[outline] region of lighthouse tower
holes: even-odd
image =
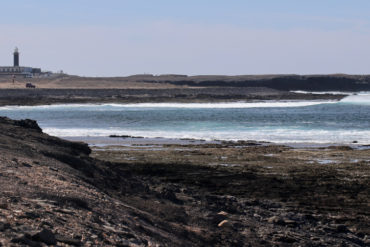
[[[13,54],[14,56],[14,67],[19,67],[19,52],[17,47],[16,47]]]

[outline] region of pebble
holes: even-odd
[[[267,219],[268,223],[275,224],[284,224],[284,221],[280,218],[277,216],[273,216]]]
[[[218,227],[227,227],[231,226],[231,224],[228,220],[225,220],[221,221],[218,225]]]

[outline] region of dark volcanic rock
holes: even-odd
[[[43,242],[49,245],[55,245],[57,242],[54,233],[53,233],[49,230],[45,229],[40,232],[39,232],[32,236],[32,238],[33,240]]]
[[[176,150],[175,162],[157,162],[149,155],[150,162],[126,163],[107,162],[90,157],[91,150],[86,144],[71,142],[52,137],[39,131],[33,121],[14,121],[7,118],[0,118],[0,246],[24,245],[33,246],[57,245],[94,246],[297,246],[362,246],[368,243],[369,223],[367,198],[369,194],[368,177],[357,175],[367,173],[369,165],[363,162],[354,166],[344,163],[339,167],[296,164],[302,162],[302,157],[295,156],[291,159],[281,159],[290,149],[282,146],[254,145],[247,143],[196,145],[192,148],[197,149],[188,160],[178,161],[193,151]],[[233,154],[230,149],[237,154],[238,162],[246,165],[228,168],[210,165],[215,159],[214,153],[229,157]],[[330,148],[321,150],[337,155],[349,152],[353,155],[360,151],[344,148]],[[193,165],[188,163],[194,155],[198,157]],[[265,168],[266,164],[273,166],[280,163],[280,167]],[[252,155],[247,160],[242,154]],[[273,152],[274,157],[264,156]],[[290,154],[300,151],[294,149]],[[212,162],[205,162],[208,157]],[[105,155],[112,156],[112,152]]]
[[[262,84],[251,87],[247,84],[239,83],[224,83],[215,82],[213,86],[209,87],[202,85],[209,82],[203,82],[197,83],[189,82],[192,88],[187,88],[145,89],[141,88],[137,89],[38,89],[34,90],[12,89],[0,89],[0,105],[35,105],[65,103],[117,103],[170,102],[218,102],[241,101],[281,100],[341,100],[346,95],[320,94],[303,94],[290,92],[283,89],[275,89],[266,87]],[[180,93],[183,97],[177,97]],[[277,87],[274,83],[272,86]]]
[[[23,127],[27,129],[31,129],[35,130],[39,132],[42,132],[42,130],[39,126],[35,120],[26,119],[24,120],[20,120],[15,122],[16,125]]]
[[[4,117],[0,117],[0,123],[9,124],[22,127],[26,129],[31,129],[41,133],[42,131],[42,130],[39,126],[35,120],[26,119],[24,120],[12,120],[8,118]]]

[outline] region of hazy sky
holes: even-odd
[[[121,0],[63,0],[59,1],[43,0],[1,0],[0,5],[0,65],[11,65],[13,49],[18,46],[21,53],[21,65],[39,67],[45,70],[57,71],[61,69],[70,74],[97,76],[114,76],[146,73],[157,74],[166,74],[170,73],[194,75],[199,74],[257,74],[288,73],[307,74],[332,73],[370,74],[370,0],[364,0]]]

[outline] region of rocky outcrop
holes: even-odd
[[[89,147],[85,144],[66,141],[41,133],[35,121],[16,121],[0,117],[0,246],[43,246],[47,245],[70,246],[342,246],[365,246],[369,244],[367,205],[364,199],[368,196],[367,179],[347,180],[343,183],[331,170],[308,170],[304,173],[294,165],[285,169],[291,175],[272,173],[264,174],[254,167],[242,171],[199,164],[195,165],[180,163],[114,163],[91,158]],[[263,146],[247,145],[251,152],[265,151]],[[265,147],[281,153],[288,148],[279,146]],[[237,153],[245,150],[238,148]],[[313,197],[318,199],[312,204]]]
[[[35,105],[63,103],[140,103],[147,102],[151,103],[156,102],[218,102],[236,101],[281,100],[337,100],[342,99],[345,95],[319,94],[303,94],[274,89],[266,87],[261,83],[255,86],[251,87],[246,84],[223,82],[215,83],[214,86],[206,86],[204,82],[194,82],[190,81],[185,83],[185,87],[169,88],[148,89],[144,88],[132,89],[39,89],[32,90],[22,89],[0,89],[0,105]],[[351,83],[349,86],[352,90],[357,90]],[[270,87],[276,87],[280,84],[278,84]],[[172,83],[182,83],[176,81]],[[192,88],[187,86],[193,86]]]

